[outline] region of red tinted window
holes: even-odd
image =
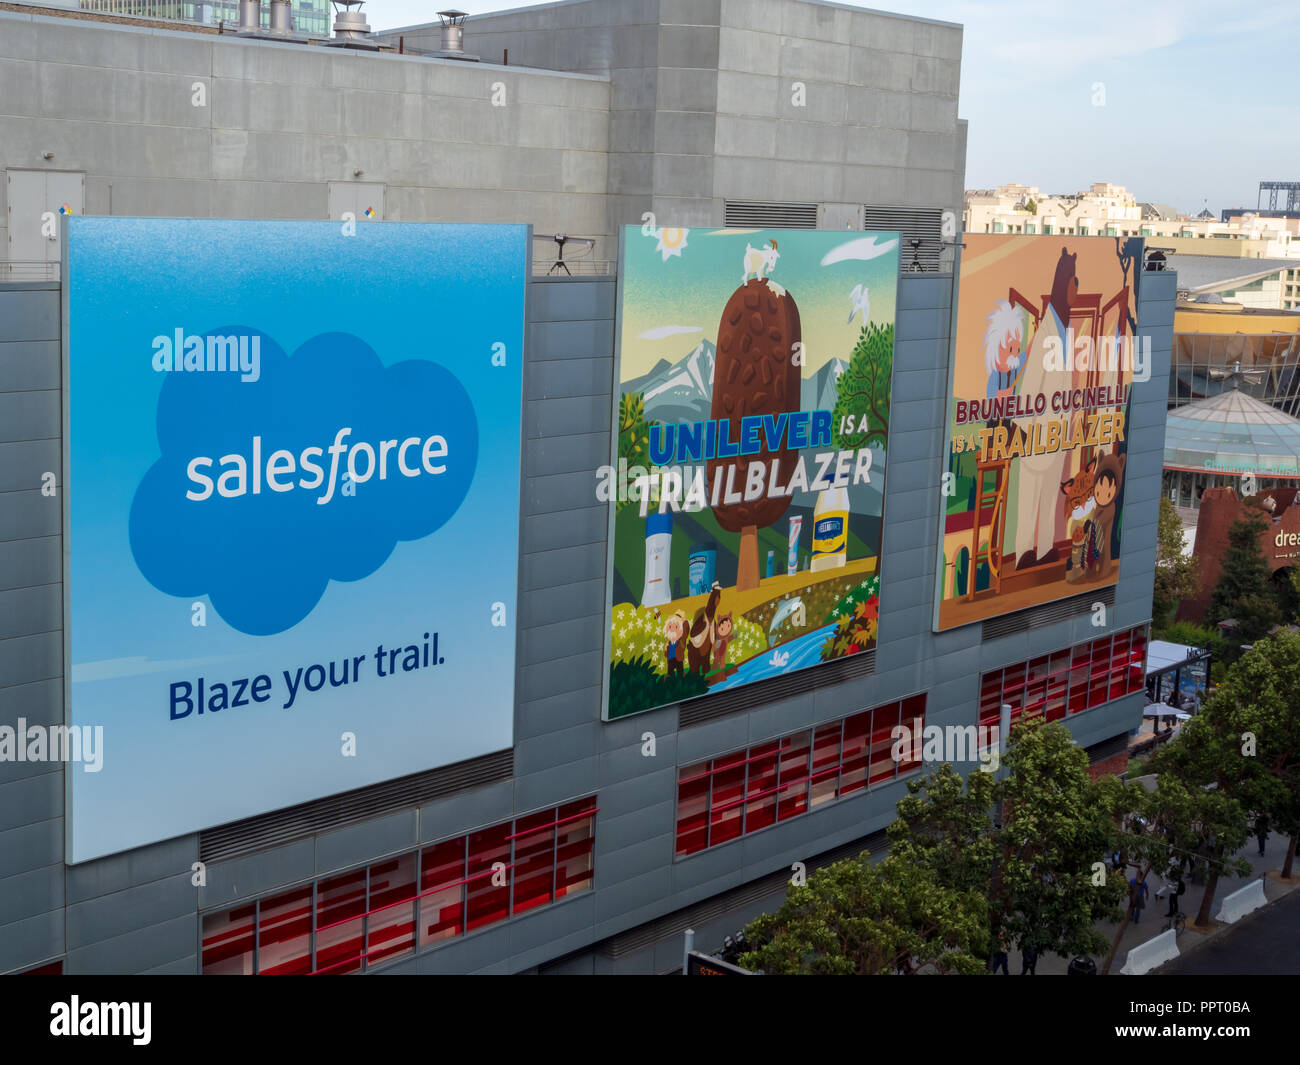
[[[712,762],[706,761],[682,770],[679,775],[678,797],[677,854],[694,853],[708,846],[708,817]]]
[[[919,740],[923,735],[926,704],[926,694],[920,694],[903,701],[900,724],[900,728],[905,726],[909,729],[914,740]],[[922,768],[922,744],[917,742],[907,744],[900,752],[901,756],[898,767],[899,776]]]
[[[371,965],[415,951],[415,938],[416,853],[412,852],[370,866],[368,931],[367,964]]]
[[[895,770],[895,748],[898,741],[897,729],[899,720],[900,704],[891,703],[874,709],[873,714],[871,752],[869,781],[872,785],[893,778]]]
[[[310,947],[312,886],[308,886],[261,901],[259,915],[258,965],[260,973],[271,975],[305,974],[311,971]]]
[[[595,814],[591,800],[579,800],[559,807],[557,833],[556,899],[590,889],[593,881],[594,826]]]
[[[836,797],[841,756],[841,736],[844,722],[838,721],[817,727],[814,733],[813,748],[811,805],[815,807]]]
[[[742,833],[747,762],[745,750],[714,760],[713,777],[713,790],[710,811],[710,847],[739,837]]]
[[[251,975],[255,970],[255,925],[256,903],[234,909],[205,915],[203,921],[202,969],[204,974]]]
[[[512,913],[518,914],[552,901],[555,860],[555,817],[552,809],[518,819],[516,824],[514,894]]]
[[[810,734],[805,731],[780,741],[778,794],[778,820],[784,820],[806,812],[808,808],[808,788],[810,745]]]
[[[779,740],[754,746],[750,758],[746,796],[745,832],[753,832],[775,823],[777,799],[777,771],[780,746]]]
[[[871,712],[867,711],[845,719],[842,749],[842,765],[840,781],[840,795],[847,795],[866,787],[870,748]]]
[[[506,918],[509,912],[509,901],[513,871],[510,866],[511,858],[511,824],[507,823],[471,834],[468,840],[468,853],[467,930],[471,931]]]
[[[422,948],[432,943],[461,934],[464,930],[465,854],[465,839],[461,837],[424,848],[421,854],[421,870],[419,911],[420,917],[420,944]]]
[[[1077,713],[1087,708],[1091,681],[1091,643],[1087,643],[1074,647],[1071,654],[1071,668],[1069,676],[1068,707],[1070,713]]]
[[[1003,670],[996,670],[984,675],[981,682],[981,689],[978,724],[988,727],[998,725],[1000,721],[1002,697]]]
[[[340,975],[360,970],[363,963],[366,898],[366,869],[361,869],[321,881],[317,890],[316,919],[317,937],[316,972],[331,975]]]
[[[296,973],[347,974],[399,957],[517,913],[523,913],[592,886],[596,805],[589,797],[427,847],[319,881],[306,886],[230,910],[202,915],[204,973]],[[316,934],[314,968],[312,956],[312,931]]]

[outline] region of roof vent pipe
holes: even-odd
[[[334,25],[335,40],[363,40],[370,32],[370,28],[360,10],[363,0],[332,0],[336,14]],[[352,10],[354,4],[357,10]]]
[[[272,34],[287,36],[293,34],[293,24],[290,0],[270,0],[270,30]]]
[[[239,32],[246,32],[256,31],[260,29],[261,16],[259,0],[239,0]]]
[[[466,12],[452,9],[443,11],[437,13],[442,22],[441,39],[441,53],[463,53],[463,31],[464,23],[468,16]]]

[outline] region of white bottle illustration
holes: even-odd
[[[814,510],[812,526],[812,559],[810,570],[815,571],[843,567],[847,561],[847,544],[849,499],[847,487],[840,486],[827,489],[819,494]]]
[[[671,600],[670,583],[670,572],[672,529],[672,515],[667,513],[651,513],[646,520],[646,547],[645,582],[641,602],[643,606],[663,606]]]

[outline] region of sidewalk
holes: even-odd
[[[1259,856],[1257,842],[1253,837],[1239,854],[1250,862],[1252,874],[1245,878],[1223,875],[1219,878],[1211,911],[1211,917],[1218,913],[1223,898],[1270,871],[1264,882],[1265,895],[1270,903],[1300,888],[1300,856],[1296,862],[1291,881],[1280,881],[1279,874],[1290,838],[1274,832],[1267,841],[1265,856]],[[1163,882],[1154,872],[1148,878],[1149,900],[1138,923],[1130,922],[1124,933],[1112,964],[1110,975],[1118,975],[1123,966],[1129,950],[1159,934],[1165,924],[1168,899],[1154,897]],[[1205,893],[1205,884],[1194,884],[1189,878],[1179,906],[1186,917],[1186,931],[1177,938],[1180,953],[1185,954],[1232,926],[1215,924],[1208,933],[1198,930],[1193,923]],[[1040,958],[1036,970],[1037,975],[1065,975],[1070,959],[1048,955]],[[1017,976],[1022,969],[1019,951],[1012,949],[1009,953],[1009,972]],[[1113,939],[1118,923],[1101,922],[1095,928],[1109,940]],[[1104,953],[1095,958],[1099,974],[1105,959]]]

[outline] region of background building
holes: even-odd
[[[1141,236],[1181,255],[1260,259],[1300,259],[1300,217],[1280,212],[1225,212],[1221,221],[1204,211],[1191,218],[1164,204],[1140,203],[1122,186],[1101,182],[1072,195],[1049,195],[1032,186],[1008,184],[993,190],[970,190],[965,195],[964,230],[971,233],[1051,233],[1080,235]]]
[[[1178,303],[1174,323],[1174,356],[1169,382],[1169,404],[1171,409],[1237,388],[1247,395],[1274,406],[1292,416],[1300,415],[1300,380],[1296,373],[1300,359],[1300,313],[1267,311],[1245,307],[1238,303],[1214,302],[1212,297]],[[1181,256],[1173,265],[1181,266]]]

